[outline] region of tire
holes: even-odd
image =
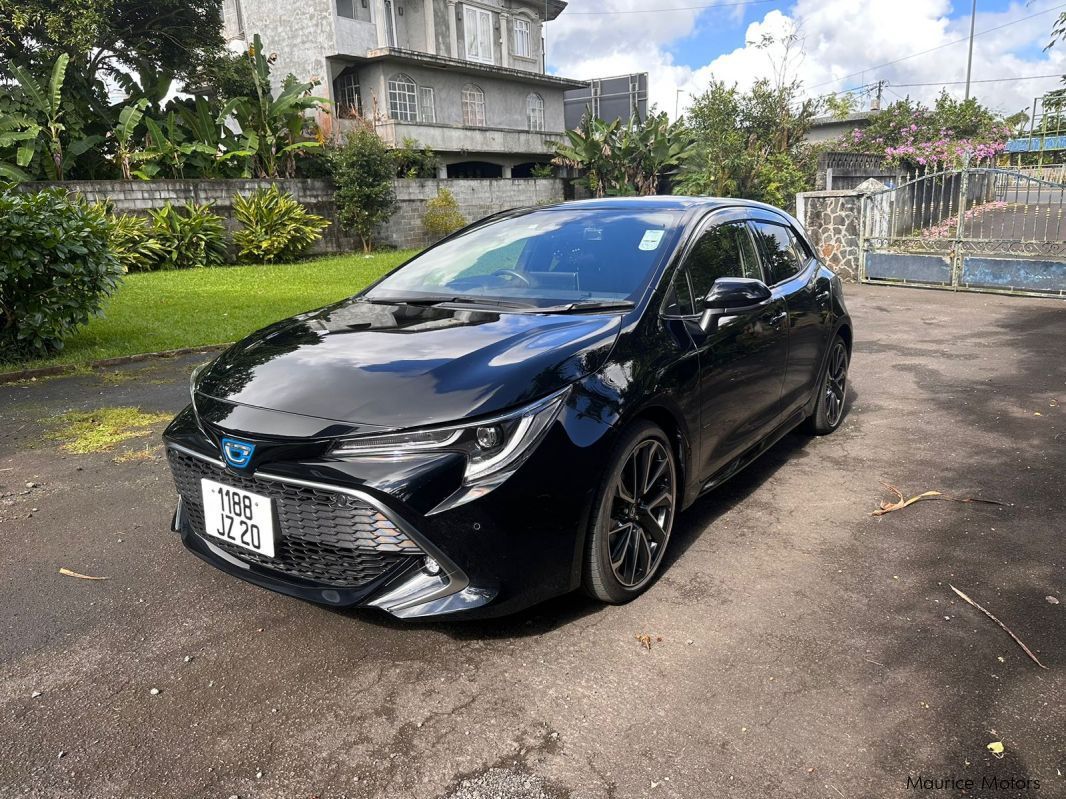
[[[814,435],[825,435],[833,432],[838,428],[846,413],[847,383],[850,358],[844,338],[838,334],[832,342],[826,361],[826,367],[819,380],[817,391],[818,397],[813,413],[808,418],[806,424],[807,430]]]
[[[668,544],[678,505],[678,469],[671,442],[662,429],[649,422],[641,422],[626,430],[616,444],[609,462],[610,466],[597,493],[596,508],[588,541],[584,571],[584,589],[593,598],[609,604],[621,604],[636,598],[650,585],[658,571]]]

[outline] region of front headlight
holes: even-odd
[[[189,385],[190,399],[195,411],[195,403],[196,381],[200,373],[213,361],[208,361],[194,368],[190,376]]]
[[[463,484],[493,487],[500,484],[524,462],[543,438],[562,407],[569,388],[534,403],[503,415],[466,424],[378,435],[370,435],[342,440],[330,453],[335,456],[396,456],[429,451],[456,451],[465,454],[467,460]]]

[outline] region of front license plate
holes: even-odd
[[[274,557],[274,533],[272,499],[206,479],[201,479],[205,522],[205,531],[208,535],[267,557]]]

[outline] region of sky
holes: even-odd
[[[547,26],[549,72],[581,79],[648,71],[651,103],[673,116],[716,79],[745,88],[787,64],[787,73],[802,81],[806,95],[818,96],[870,86],[884,80],[883,104],[908,96],[930,103],[942,89],[963,97],[972,0],[798,0],[792,4],[769,0],[571,0],[561,16]],[[1030,107],[1035,96],[1059,87],[1066,68],[1066,41],[1045,52],[1054,20],[1066,9],[1066,3],[1053,0],[977,0],[971,93],[1005,116]],[[755,46],[768,34],[778,42],[794,31],[796,42],[787,60],[779,44],[768,48]],[[873,93],[868,89],[856,92],[861,110],[868,109]]]

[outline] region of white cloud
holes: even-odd
[[[639,0],[576,0],[548,29],[549,63],[562,75],[583,78],[649,71],[651,101],[672,114],[679,99],[682,111],[691,96],[704,90],[712,77],[746,86],[773,73],[768,52],[753,45],[766,33],[777,37],[794,27],[802,37],[804,56],[793,64],[795,75],[802,80],[809,94],[818,95],[887,80],[886,103],[907,94],[928,102],[940,92],[940,86],[904,86],[908,84],[960,81],[965,78],[967,44],[942,45],[968,37],[969,17],[950,19],[952,4],[945,0],[799,0],[785,11],[771,10],[749,25],[733,51],[721,53],[708,52],[706,63],[696,67],[677,64],[670,50],[674,43],[695,33],[697,42],[701,32],[740,11],[741,7],[703,12],[697,10],[584,16],[573,11],[647,10],[648,4]],[[1066,73],[1066,43],[1043,53],[1056,10],[975,38],[973,80]],[[1034,96],[1059,86],[1057,78],[1041,80],[973,84],[973,93],[1000,112],[1011,113],[1029,106]],[[1029,5],[1019,0],[1002,13],[977,13],[977,32],[1004,25],[1047,8],[1047,3]],[[962,97],[963,85],[948,85],[948,91]],[[935,48],[933,52],[899,61],[908,55]],[[674,7],[699,3],[669,0]]]

